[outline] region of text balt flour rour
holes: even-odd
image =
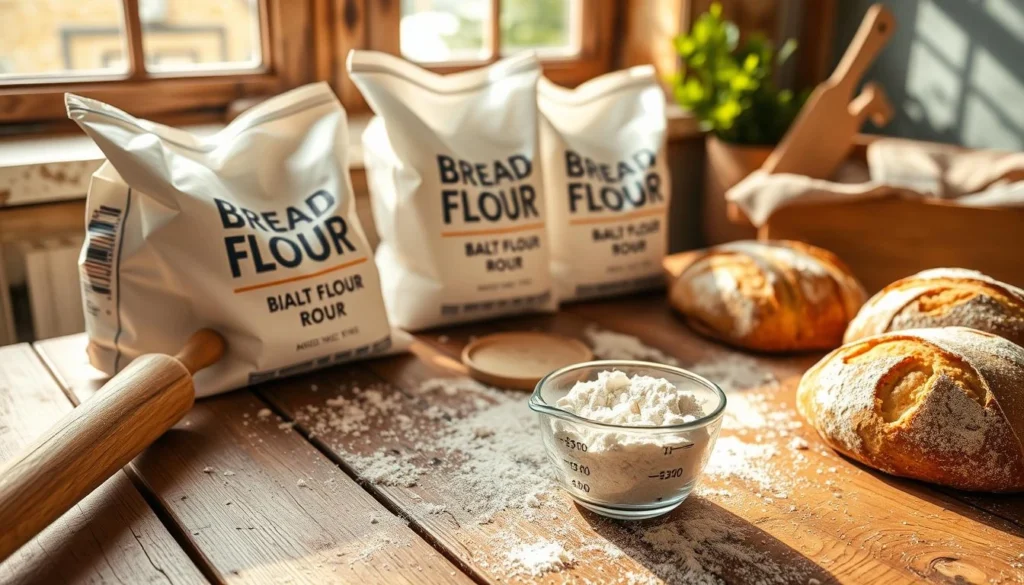
[[[268,100],[248,110],[215,135],[205,138],[135,118],[104,103],[68,94],[68,113],[96,143],[109,160],[93,176],[87,199],[87,239],[79,262],[91,364],[112,375],[142,353],[175,353],[193,332],[206,326],[217,330],[227,341],[227,353],[218,363],[196,374],[196,392],[201,396],[388,351],[401,339],[389,327],[370,248],[356,214],[348,170],[346,113],[326,84],[310,85]]]
[[[665,99],[652,66],[641,66],[601,76],[570,91],[541,78],[538,87],[541,156],[551,244],[552,270],[557,295],[562,301],[619,294],[659,286],[663,283],[661,262],[666,252],[668,211],[671,193],[665,153],[666,128]]]
[[[411,330],[557,307],[551,283],[541,171],[537,158],[537,126],[536,85],[541,71],[536,58],[529,54],[510,57],[485,68],[445,76],[435,75],[396,57],[372,51],[353,51],[348,57],[348,70],[376,115],[363,135],[364,157],[375,220],[381,240],[376,255],[386,305],[393,324]]]

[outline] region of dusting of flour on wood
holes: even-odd
[[[528,409],[526,393],[497,390],[462,377],[430,379],[404,391],[380,382],[332,389],[320,384],[317,403],[306,405],[293,415],[300,430],[340,454],[361,481],[407,494],[411,521],[449,522],[458,530],[483,530],[496,545],[497,556],[478,557],[475,562],[505,582],[531,582],[540,575],[578,583],[576,567],[630,565],[630,571],[591,582],[664,583],[723,583],[723,575],[729,582],[804,583],[821,573],[793,571],[794,563],[764,550],[759,530],[714,502],[735,501],[734,486],[753,483],[765,506],[798,488],[772,477],[771,469],[805,456],[794,448],[782,453],[743,447],[757,437],[792,435],[794,422],[764,408],[747,389],[774,388],[779,382],[752,359],[730,352],[719,358],[680,364],[710,378],[725,389],[731,401],[746,401],[755,414],[725,419],[724,425],[732,428],[723,460],[716,465],[717,448],[707,471],[714,486],[698,488],[682,506],[670,514],[654,520],[630,523],[608,520],[577,508],[557,484],[542,444],[536,415]],[[600,359],[638,359],[677,365],[681,362],[634,337],[592,327],[584,335]],[[527,529],[542,518],[549,531],[542,536]]]

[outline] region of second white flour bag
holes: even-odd
[[[662,260],[667,251],[668,215],[671,191],[665,151],[666,133],[665,97],[652,66],[642,66],[603,75],[570,91],[541,78],[538,88],[541,154],[552,252],[552,272],[558,297],[563,301],[607,296],[662,286]]]
[[[203,137],[135,118],[109,105],[68,93],[66,100],[68,113],[96,143],[109,160],[92,176],[86,208],[86,241],[79,261],[91,363],[111,375],[145,352],[175,353],[194,331],[208,326],[226,339],[227,353],[217,364],[196,374],[196,393],[202,396],[393,350],[408,336],[389,327],[372,253],[357,217],[348,169],[347,115],[327,84],[315,84],[272,98],[245,112],[215,135]]]
[[[381,239],[376,255],[389,316],[397,326],[412,330],[532,311],[556,309],[550,276],[548,238],[545,229],[546,211],[537,151],[536,85],[541,66],[531,54],[512,57],[480,69],[442,77],[395,57],[373,51],[353,51],[348,58],[348,71],[376,115],[363,135],[364,155],[376,226]]]

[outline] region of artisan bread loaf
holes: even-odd
[[[999,335],[1024,347],[1024,290],[996,280],[976,271],[953,268],[939,268],[924,271],[891,284],[875,295],[863,306],[846,331],[844,340],[848,342],[887,332],[909,329],[948,326],[963,326]]]
[[[698,332],[739,347],[763,351],[781,351],[830,349],[840,345],[845,328],[866,297],[863,289],[845,265],[831,252],[802,243],[790,241],[741,241],[713,247],[699,255],[683,270],[670,289],[670,302]]]
[[[829,445],[847,456],[888,473],[973,491],[1020,491],[1024,485],[1024,349],[1004,338],[960,326],[889,333],[848,344],[828,354],[804,375],[798,388],[797,407]]]

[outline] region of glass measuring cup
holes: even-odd
[[[528,406],[538,414],[545,451],[556,470],[559,483],[579,504],[601,515],[619,519],[640,519],[651,518],[671,511],[689,495],[708,461],[719,432],[726,404],[726,395],[717,385],[702,377],[683,369],[649,362],[610,360],[580,363],[554,371],[538,382]],[[677,387],[692,392],[705,414],[693,421],[679,425],[660,427],[623,426],[592,421],[558,408],[557,401],[568,393],[577,382],[596,380],[600,371],[618,370],[631,377],[637,375],[664,378]]]

